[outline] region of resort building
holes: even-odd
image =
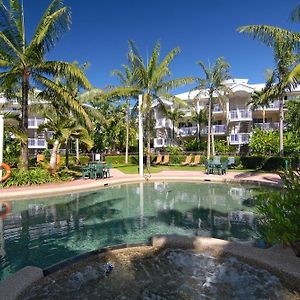
[[[47,139],[51,134],[51,132],[42,131],[38,132],[39,125],[44,123],[47,121],[43,118],[42,118],[37,114],[30,112],[28,122],[28,143],[29,153],[36,154],[48,148]],[[16,99],[7,100],[3,95],[0,95],[0,111],[7,112],[20,113],[21,109],[20,105]],[[30,99],[30,94],[29,97],[29,104],[35,100]]]
[[[225,82],[231,92],[226,97],[226,101],[221,106],[216,99],[212,112],[212,131],[215,140],[220,139],[226,140],[228,144],[236,146],[237,151],[246,150],[250,140],[253,129],[257,127],[266,130],[273,130],[279,128],[279,101],[275,101],[266,107],[258,107],[254,111],[249,103],[252,95],[255,91],[260,91],[264,88],[265,84],[249,84],[247,79],[230,79]],[[201,138],[207,138],[208,128],[206,123],[200,127],[193,119],[193,113],[207,108],[209,96],[207,90],[196,90],[198,91],[187,92],[175,95],[186,103],[186,107],[182,109],[183,115],[179,120],[178,125],[174,129],[177,142],[182,143],[186,140],[195,138],[200,131]],[[174,144],[172,137],[173,126],[172,121],[167,118],[164,113],[159,107],[158,103],[154,103],[155,129],[155,136],[153,146],[156,150]],[[300,93],[300,88],[297,88],[286,96],[285,100],[291,99]],[[172,102],[164,101],[165,106],[172,111],[174,108]]]

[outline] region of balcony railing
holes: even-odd
[[[274,122],[276,123],[254,123],[254,127],[257,128],[259,128],[265,130],[272,130],[279,129],[279,122]]]
[[[166,127],[170,128],[172,127],[172,123],[171,120],[169,120],[165,118],[160,118],[162,119],[158,119],[157,118],[155,127],[158,128],[166,128]]]
[[[265,110],[278,110],[280,106],[280,101],[278,100],[273,102],[269,104],[267,104],[269,105],[265,107]],[[263,107],[259,106],[256,110],[263,110]]]
[[[212,128],[212,132],[215,134],[225,134],[226,132],[226,125],[213,125]],[[206,127],[201,130],[201,131],[203,134],[207,134],[208,132],[208,128],[206,125]]]
[[[248,110],[232,110],[229,115],[230,121],[251,121],[252,119],[252,111]]]
[[[47,148],[47,143],[45,139],[32,138],[28,138],[28,148],[33,149],[38,148],[43,149]]]
[[[171,145],[171,141],[170,139],[162,138],[154,138],[154,148],[166,147],[167,146]]]
[[[231,134],[230,137],[230,144],[234,145],[243,144],[247,144],[251,141],[250,140],[251,135],[248,133],[238,133],[236,134]]]
[[[193,126],[195,127],[182,127],[178,129],[178,134],[181,136],[192,136],[196,134],[197,132],[197,127]]]
[[[45,123],[45,119],[41,119],[35,118],[33,119],[28,119],[28,128],[31,129],[37,129],[39,126],[40,125],[44,123]]]

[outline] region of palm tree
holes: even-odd
[[[272,76],[273,83],[268,85],[268,87],[261,96],[261,101],[267,104],[276,100],[279,100],[279,112],[280,126],[279,124],[280,142],[279,150],[280,156],[284,154],[283,132],[284,130],[284,113],[283,106],[286,93],[289,90],[294,86],[298,84],[300,76],[300,64],[295,66],[300,57],[294,53],[294,50],[299,49],[300,35],[277,27],[262,25],[252,25],[248,26],[244,26],[237,29],[239,32],[248,34],[248,35],[261,41],[265,44],[273,49],[275,65]]]
[[[176,109],[173,109],[166,111],[166,117],[171,120],[172,124],[172,143],[174,146],[175,136],[175,126],[179,127],[178,126],[178,123],[179,119],[183,117],[185,115],[183,111],[178,108],[174,108]]]
[[[149,60],[145,63],[134,43],[129,40],[129,53],[131,57],[135,84],[131,88],[125,87],[117,88],[106,96],[111,98],[115,97],[128,96],[142,94],[142,111],[145,124],[147,151],[147,166],[150,167],[151,143],[151,128],[153,116],[152,115],[152,106],[155,100],[161,102],[163,98],[173,101],[174,97],[168,94],[169,91],[176,88],[193,82],[194,78],[184,78],[170,79],[171,73],[169,66],[176,56],[179,54],[180,50],[178,47],[171,50],[160,63],[159,61],[160,53],[160,42],[156,43]]]
[[[124,70],[124,74],[121,70],[116,70],[112,71],[112,75],[114,75],[118,77],[120,82],[123,87],[128,88],[134,88],[135,86],[135,81],[133,67],[131,57],[132,59],[132,55],[128,54],[129,65],[122,65]],[[138,95],[134,96],[136,97],[132,97],[126,96],[124,97],[126,110],[126,135],[125,156],[125,164],[128,164],[128,152],[129,144],[130,122],[130,98],[134,99],[136,102]]]
[[[52,141],[53,139],[53,146],[51,151],[50,166],[50,172],[55,174],[57,162],[57,152],[61,144],[67,144],[70,138],[71,137],[78,138],[87,149],[91,149],[93,146],[93,142],[89,135],[88,131],[77,123],[77,121],[73,118],[67,118],[66,115],[62,114],[58,111],[52,111],[51,113],[44,115],[47,119],[47,123],[40,125],[38,130],[42,130],[46,129],[53,132]]]
[[[2,1],[0,4],[0,20],[1,24],[0,41],[0,84],[2,91],[8,92],[14,87],[22,91],[21,103],[22,111],[22,130],[28,133],[28,97],[30,86],[34,84],[43,87],[51,88],[64,97],[68,105],[74,109],[80,110],[81,109],[73,99],[66,94],[64,89],[56,85],[51,76],[58,76],[76,79],[79,85],[86,88],[90,88],[90,83],[80,69],[75,65],[60,61],[46,61],[45,56],[55,45],[57,41],[70,26],[70,10],[64,5],[62,0],[53,0],[45,12],[40,21],[30,42],[26,39],[25,32],[24,12],[23,5],[20,5],[19,0],[9,0],[10,8],[6,7]],[[28,169],[28,150],[27,141],[22,144],[22,168]]]
[[[225,84],[224,86],[224,81],[230,78],[229,71],[230,65],[220,56],[212,66],[207,67],[203,62],[199,61],[198,63],[205,75],[205,78],[197,78],[197,86],[192,90],[200,90],[196,98],[203,92],[203,89],[206,89],[209,98],[208,101],[208,131],[207,154],[207,159],[210,159],[211,148],[214,156],[214,146],[212,132],[212,112],[214,103],[216,98],[222,106],[227,96],[230,92],[229,88]]]
[[[197,109],[193,108],[192,113],[192,119],[197,125],[197,139],[199,142],[200,144],[201,140],[201,133],[202,125],[207,123],[208,118],[207,116],[208,114],[207,109],[200,109],[198,112]]]

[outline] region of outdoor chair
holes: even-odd
[[[112,164],[110,163],[108,164],[104,167],[103,172],[104,178],[110,178],[111,174],[110,176],[110,169],[112,168]]]
[[[219,175],[223,175],[227,173],[228,166],[227,161],[222,162],[219,166],[218,164],[217,169]]]
[[[206,164],[206,174],[213,174],[214,172],[214,165],[212,160],[208,160]]]
[[[235,165],[235,158],[233,157],[228,157],[228,167],[234,167]]]
[[[221,156],[215,156],[213,159],[212,163],[216,165],[221,164],[220,157]]]
[[[168,165],[169,164],[170,156],[168,155],[164,155],[164,158],[162,162],[161,161],[161,165]]]
[[[200,155],[196,155],[194,159],[194,162],[190,163],[191,166],[196,166],[200,164],[200,159],[201,159]]]
[[[156,162],[155,160],[154,165],[158,165],[161,164],[162,160],[162,155],[160,154],[158,154],[156,158]]]
[[[183,166],[185,166],[190,164],[192,159],[192,155],[188,155],[188,157],[187,155],[185,161],[180,164]]]
[[[90,167],[88,166],[86,166],[82,168],[82,178],[90,178],[91,174],[90,173]]]

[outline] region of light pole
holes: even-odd
[[[143,96],[141,95],[139,95],[139,132],[139,176],[142,177],[143,177],[143,140],[143,126],[142,109],[142,104]]]
[[[0,114],[0,165],[2,164],[3,160],[3,153],[4,141],[3,143],[4,137],[4,120],[3,115]],[[0,180],[2,177],[2,170],[0,167]]]

